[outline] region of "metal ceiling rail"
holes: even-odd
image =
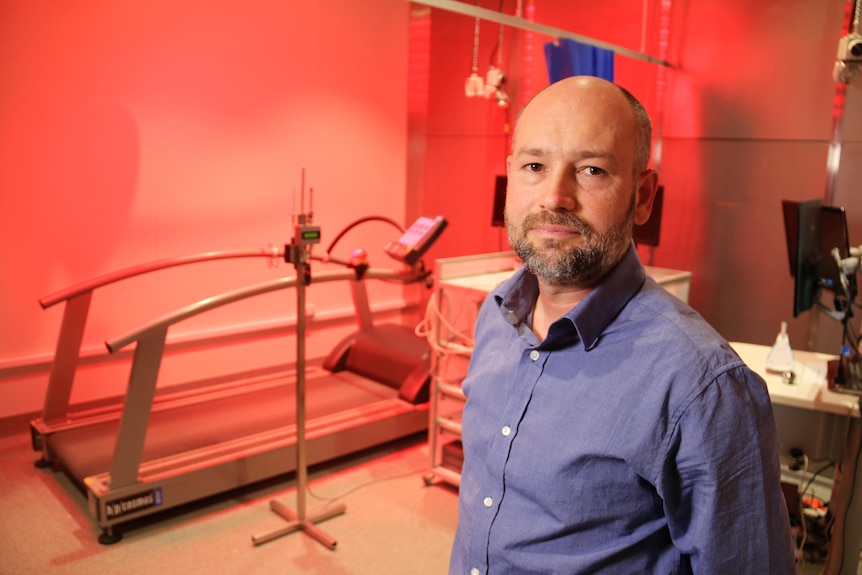
[[[471,5],[455,0],[407,0],[414,3],[442,9],[448,11],[478,18],[514,28],[536,32],[553,37],[570,39],[581,43],[611,51],[617,54],[649,63],[666,67],[673,68],[672,64],[648,54],[597,40],[562,29],[529,21],[521,17],[513,16],[489,9]]]

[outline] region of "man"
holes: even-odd
[[[631,240],[632,225],[647,220],[657,185],[657,173],[647,168],[651,134],[649,117],[629,92],[595,77],[572,77],[551,85],[531,99],[518,118],[508,168],[506,223],[509,241],[526,266],[488,296],[476,322],[476,343],[464,389],[467,399],[462,420],[465,459],[460,484],[459,520],[449,575],[558,574],[795,574],[787,508],[782,495],[775,425],[766,386],[697,313],[646,277]]]

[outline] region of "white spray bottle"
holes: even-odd
[[[781,329],[766,359],[766,367],[767,371],[778,372],[787,372],[793,370],[795,360],[786,329],[786,322],[781,322]]]

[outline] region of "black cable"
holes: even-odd
[[[394,278],[374,278],[378,281],[383,283],[398,284],[409,284],[419,282],[427,279],[428,277],[434,274],[430,271],[423,271],[418,277]]]
[[[375,479],[360,483],[332,497],[324,497],[317,494],[312,491],[308,485],[306,488],[307,493],[318,500],[326,502],[326,506],[336,502],[350,494],[367,487],[386,481],[403,478],[412,475],[420,475],[424,469],[415,469],[385,477]]]
[[[803,487],[801,491],[803,497],[805,493],[817,477],[822,473],[831,467],[835,465],[835,461],[829,461],[819,469],[813,472],[811,477],[808,481]]]
[[[354,221],[346,227],[335,237],[326,250],[326,254],[329,255],[339,240],[347,233],[355,227],[360,224],[372,221],[382,221],[397,227],[402,234],[406,231],[402,225],[387,217],[381,216],[367,216]]]

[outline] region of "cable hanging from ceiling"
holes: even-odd
[[[499,107],[504,108],[509,107],[510,99],[503,87],[506,77],[502,69],[503,53],[503,25],[498,23],[498,34],[497,41],[492,51],[488,70],[483,78],[480,74],[479,65],[480,28],[481,18],[477,15],[474,19],[471,72],[465,82],[465,96],[470,97],[483,97],[487,99],[494,98]],[[500,0],[498,11],[502,13],[504,0]],[[480,0],[476,0],[475,6],[480,7]]]

